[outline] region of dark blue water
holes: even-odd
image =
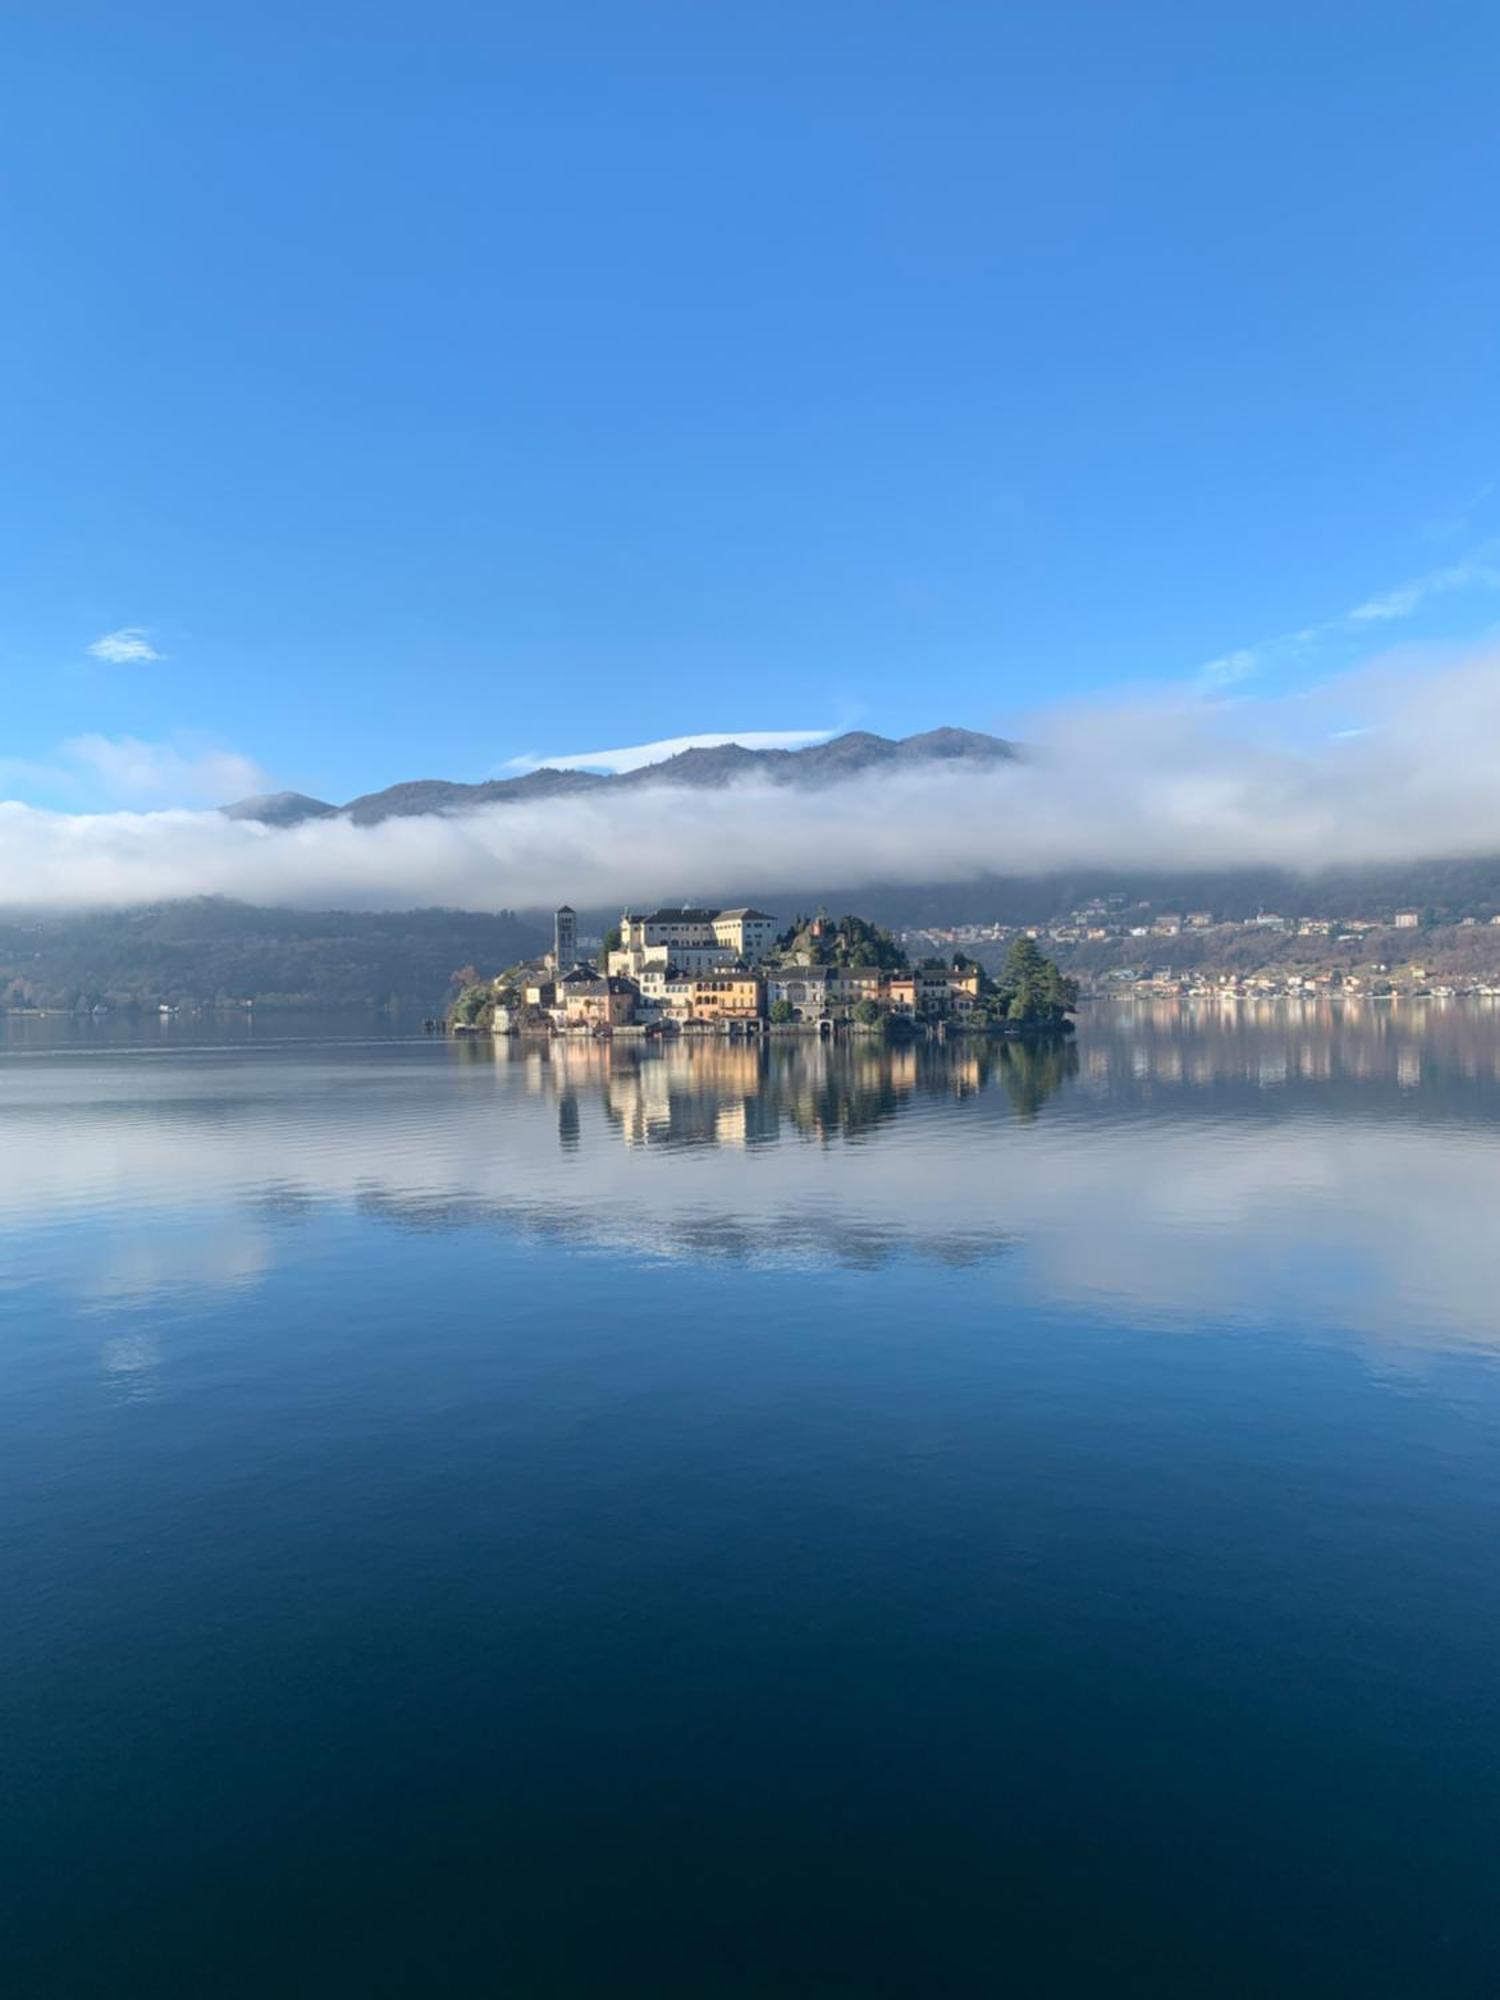
[[[307,1024],[281,1037],[176,1024],[132,1036],[15,1021],[0,1057],[0,1727],[1,1986],[7,1995],[596,1995],[1487,1994],[1500,1982],[1494,1868],[1500,1805],[1500,1014],[1099,1013],[1065,1053],[689,1048],[664,1057],[430,1044]]]

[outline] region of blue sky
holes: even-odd
[[[19,0],[0,23],[0,359],[5,371],[0,537],[1,762],[9,795],[71,807],[202,793],[257,775],[336,799],[407,776],[483,777],[516,758],[691,734],[861,725],[898,734],[947,721],[1007,731],[1036,709],[1144,681],[1196,681],[1246,697],[1316,682],[1392,641],[1475,638],[1500,620],[1499,143],[1493,103],[1500,19],[1492,5],[1011,5],[693,4],[110,6]]]

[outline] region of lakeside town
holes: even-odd
[[[1075,987],[1029,935],[1017,938],[996,974],[962,952],[913,961],[893,936],[859,916],[797,918],[784,930],[770,913],[754,908],[661,907],[645,915],[627,911],[587,959],[582,954],[576,912],[566,904],[555,911],[552,949],[491,979],[467,983],[450,1010],[448,1026],[457,1033],[622,1035],[697,1032],[749,1035],[775,1030],[829,1033],[844,1029],[903,1034],[1067,1032],[1077,996]]]
[[[903,930],[896,934],[907,951],[962,950],[984,961],[1004,952],[1018,936],[1028,936],[1052,949],[1086,998],[1210,996],[1224,1001],[1275,998],[1451,998],[1500,996],[1496,931],[1500,929],[1500,910],[1444,920],[1418,908],[1399,909],[1386,916],[1285,915],[1264,909],[1251,916],[1225,916],[1209,910],[1162,910],[1118,896],[1090,901],[1051,921],[1023,926],[999,922]]]

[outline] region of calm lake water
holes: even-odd
[[[1500,1975],[1500,1013],[1454,1006],[1356,1012],[1096,1009],[1066,1051],[684,1046],[665,1054],[433,1043],[318,1022],[88,1028],[13,1020],[0,1050],[0,1896],[0,1989],[7,1995],[1493,1995]]]

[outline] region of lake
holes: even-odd
[[[519,1995],[1492,1994],[1500,1978],[1494,1863],[1500,1822],[1500,1012],[1480,1006],[1194,1008],[1101,1005],[1065,1049],[697,1043],[668,1050],[441,1042],[332,1021],[11,1022],[0,1031],[0,1524],[3,1990],[9,1996]]]

